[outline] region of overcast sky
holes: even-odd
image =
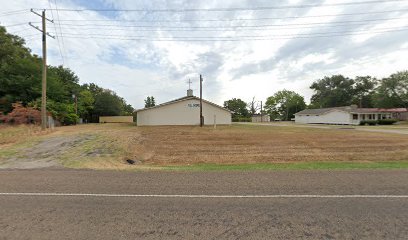
[[[19,0],[9,1],[1,0],[0,24],[7,27],[7,31],[26,38],[28,47],[36,54],[41,55],[41,36],[38,31],[28,26],[28,21],[40,27],[40,17],[29,12],[28,8],[47,9],[47,17],[55,20],[54,24],[47,22],[47,31],[57,36],[56,40],[48,37],[48,63],[52,65],[63,65],[74,71],[80,78],[81,83],[93,82],[105,88],[112,89],[136,108],[143,108],[143,98],[153,95],[159,103],[184,96],[188,87],[188,78],[192,80],[192,88],[198,96],[199,74],[204,74],[204,98],[219,104],[234,97],[249,101],[254,96],[259,100],[264,100],[279,90],[288,89],[302,94],[308,103],[312,93],[309,87],[316,79],[336,74],[342,74],[349,77],[364,75],[383,77],[395,72],[408,69],[408,1],[374,1],[364,4],[340,4],[345,3],[367,2],[367,0],[349,1],[296,0],[280,1],[256,0],[206,0],[177,0],[173,1],[157,0],[92,0]],[[96,9],[139,10],[144,11],[65,11],[69,9]]]

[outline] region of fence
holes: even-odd
[[[132,123],[133,121],[133,116],[100,116],[99,119],[99,123]]]

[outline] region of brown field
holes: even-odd
[[[41,133],[28,127],[0,127],[0,166],[24,166],[33,162],[47,161],[51,167],[53,162],[59,165],[76,168],[117,169],[125,169],[146,166],[183,165],[202,163],[229,164],[256,163],[307,162],[331,161],[362,162],[408,161],[408,135],[357,131],[350,129],[326,129],[291,127],[238,125],[200,128],[196,127],[137,127],[131,124],[91,124],[86,125],[57,128],[54,132]],[[125,163],[126,159],[136,160],[137,165],[129,165]]]
[[[167,127],[141,128],[140,130],[144,145],[147,151],[151,152],[151,157],[145,160],[153,164],[182,164],[205,163],[250,163],[312,161],[392,161],[408,159],[408,136],[404,135],[360,132],[355,130],[331,129],[318,129],[262,126],[249,126],[235,125],[231,127],[224,127],[214,130],[210,128],[201,129],[196,127]]]

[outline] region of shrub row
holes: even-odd
[[[233,117],[232,120],[232,122],[251,122],[252,120],[252,118],[250,117]]]
[[[391,125],[399,121],[395,119],[381,119],[379,120],[364,120],[360,122],[360,125],[371,125],[371,126],[379,124],[380,125]]]

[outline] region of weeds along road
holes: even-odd
[[[295,238],[310,239],[405,239],[408,234],[408,170],[297,171],[197,172],[135,172],[46,169],[34,170],[0,170],[0,239],[291,239]]]

